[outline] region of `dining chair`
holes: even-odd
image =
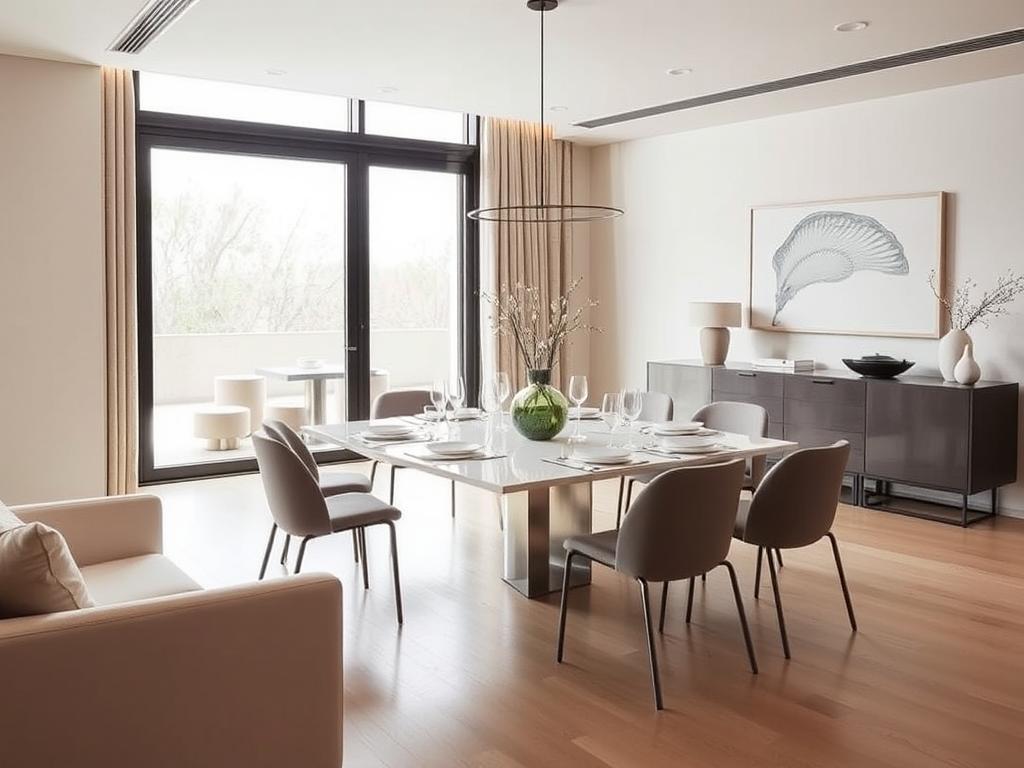
[[[671,470],[657,476],[638,496],[620,529],[567,538],[563,545],[566,551],[559,621],[556,660],[562,663],[571,569],[574,558],[581,557],[604,565],[638,581],[643,606],[650,668],[656,708],[662,710],[663,702],[650,606],[649,582],[663,582],[663,590],[659,631],[663,632],[668,582],[691,578],[721,565],[728,570],[752,673],[757,674],[758,668],[735,571],[727,559],[744,470],[743,460]]]
[[[768,426],[768,412],[764,407],[751,403],[727,401],[716,401],[702,407],[694,413],[691,420],[695,422],[702,422],[709,429],[745,435],[750,438],[761,438],[767,436]],[[760,455],[748,460],[744,486],[745,490],[754,490],[764,475],[766,467],[766,456]]]
[[[850,450],[849,442],[841,440],[830,446],[797,450],[783,458],[767,472],[749,501],[745,500],[739,504],[734,533],[735,538],[758,547],[755,581],[755,599],[759,598],[762,558],[767,557],[784,654],[787,659],[791,657],[773,551],[808,546],[825,537],[830,541],[851,628],[856,632],[857,624],[836,538],[831,531],[840,497],[843,477]]]
[[[415,416],[423,413],[425,407],[433,404],[430,390],[395,390],[382,393],[373,402],[371,408],[371,419],[375,420],[405,416]],[[401,468],[391,464],[390,471],[389,503],[394,504],[396,471]],[[455,517],[456,482],[451,481],[451,516]],[[374,461],[371,466],[370,483],[375,479],[378,462]]]
[[[300,459],[317,482],[322,493],[326,497],[347,493],[370,493],[372,489],[372,482],[366,475],[356,472],[337,472],[321,473],[317,462],[301,436],[286,422],[279,420],[268,420],[263,423],[263,429],[267,434],[290,447]],[[353,545],[355,561],[359,561],[361,545],[360,540],[363,533],[360,529],[353,529]],[[292,536],[286,535],[280,560],[281,564],[286,564]]]
[[[349,493],[325,497],[303,461],[286,443],[268,435],[256,433],[252,437],[262,481],[273,521],[259,576],[260,581],[264,578],[277,529],[281,528],[287,535],[301,537],[294,573],[300,573],[307,544],[310,540],[335,533],[384,525],[389,528],[397,616],[400,625],[403,619],[395,522],[401,518],[401,511],[368,493]],[[364,588],[369,588],[365,538],[360,537]]]
[[[648,391],[643,394],[642,409],[638,420],[657,423],[669,421],[673,418],[674,406],[671,396],[664,393]],[[627,478],[621,476],[618,495],[616,528],[620,527],[623,511],[628,509],[633,487],[638,482],[647,484],[660,473],[653,472],[633,476],[628,479],[628,495],[624,498],[627,485]]]

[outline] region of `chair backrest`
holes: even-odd
[[[373,401],[371,409],[371,419],[379,419],[400,416],[407,416],[421,414],[425,406],[432,405],[431,390],[395,390],[382,393]]]
[[[315,479],[319,481],[320,475],[318,466],[312,454],[299,434],[294,431],[290,425],[280,420],[268,420],[263,423],[263,429],[269,436],[285,444],[294,451]]]
[[[265,492],[273,519],[285,533],[298,536],[321,535],[331,533],[331,526],[327,506],[317,482],[301,460],[287,444],[264,434],[254,433],[252,438]]]
[[[703,422],[707,428],[746,435],[752,438],[765,436],[768,428],[768,414],[765,408],[759,405],[751,403],[724,401],[710,403],[702,407],[693,415],[692,420]]]
[[[643,394],[642,410],[639,419],[643,421],[656,422],[661,422],[670,421],[673,417],[673,399],[667,394],[658,392],[648,391]]]
[[[849,442],[841,440],[830,446],[798,450],[782,459],[769,470],[754,493],[748,513],[744,533],[744,541],[770,547],[802,547],[816,542],[830,530],[834,520],[842,488],[842,480],[850,450]]]
[[[744,472],[744,461],[736,460],[726,463],[677,469],[660,474],[640,493],[623,519],[617,540],[616,569],[628,575],[653,581],[672,581],[701,574],[720,564],[727,556],[735,525],[737,510]]]

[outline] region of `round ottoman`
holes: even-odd
[[[283,422],[297,432],[301,431],[302,427],[308,424],[307,414],[305,405],[297,404],[268,404],[265,409],[264,416],[264,421],[278,420]]]
[[[193,433],[195,437],[205,439],[207,450],[226,450],[239,448],[241,439],[250,433],[250,413],[248,408],[243,406],[210,404],[200,406],[193,412]]]
[[[243,406],[249,409],[250,415],[250,426],[247,435],[261,426],[263,421],[264,403],[266,399],[266,380],[263,376],[252,374],[240,374],[238,375],[223,375],[215,377],[214,386],[214,403],[218,405],[226,405]]]

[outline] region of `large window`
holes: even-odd
[[[372,398],[387,389],[421,387],[439,376],[462,372],[471,387],[478,370],[475,233],[464,212],[475,202],[476,147],[461,142],[469,122],[463,114],[447,118],[461,127],[459,140],[431,141],[348,131],[348,113],[356,126],[368,123],[364,103],[344,104],[345,119],[328,135],[323,129],[339,116],[337,98],[275,92],[276,106],[267,102],[266,89],[143,75],[139,79],[138,146],[141,478],[146,482],[254,469],[251,440],[214,406],[245,407],[310,423],[367,417]],[[312,444],[321,461],[343,458],[332,446]]]

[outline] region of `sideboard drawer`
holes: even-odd
[[[793,425],[817,427],[825,429],[845,431],[863,434],[865,430],[865,413],[863,404],[794,399],[786,398],[784,402],[784,423]]]
[[[865,437],[863,433],[851,432],[785,424],[785,439],[798,443],[798,448],[805,448],[829,446],[840,440],[847,440],[850,444],[850,453],[846,468],[847,472],[860,474],[864,472],[865,458]]]
[[[784,419],[784,400],[780,397],[745,395],[716,389],[712,390],[712,399],[716,402],[724,401],[753,403],[761,406],[766,409],[770,423],[782,423]]]
[[[713,371],[713,388],[721,392],[730,394],[782,398],[784,389],[783,375],[778,373],[758,371],[742,371],[716,367]]]
[[[805,401],[847,404],[863,409],[866,398],[866,386],[863,380],[847,380],[825,376],[795,374],[784,378],[784,392],[786,398]]]

